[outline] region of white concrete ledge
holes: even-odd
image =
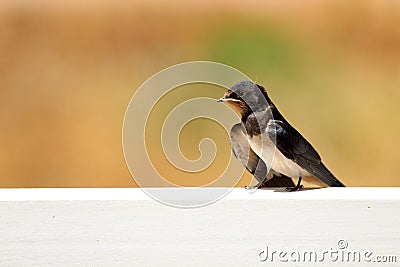
[[[181,209],[163,205],[151,199],[139,189],[123,188],[117,189],[0,189],[0,266],[55,266],[209,266],[336,266],[342,263],[348,266],[400,266],[400,188],[329,188],[288,193],[271,190],[259,190],[251,195],[244,189],[238,188],[216,203],[201,208]],[[157,188],[167,195],[179,196],[180,189]],[[329,258],[328,254],[336,251],[338,258]],[[353,261],[353,256],[347,260],[347,255],[361,256]],[[204,190],[224,190],[217,188]]]
[[[281,189],[266,189],[258,190],[253,193],[243,188],[233,188],[230,193],[222,199],[226,201],[231,200],[269,199],[274,200],[370,200],[400,200],[400,188],[380,187],[382,188],[366,187],[358,188],[354,187],[338,188],[330,187],[332,188],[310,189],[294,192],[286,192]],[[153,200],[139,188],[20,188],[18,189],[0,189],[0,201],[19,201],[74,200]],[[151,190],[163,192],[174,195],[181,191],[181,188],[152,188]],[[187,189],[208,191],[229,190],[225,188],[187,188]]]

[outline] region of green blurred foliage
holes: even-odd
[[[213,60],[237,67],[246,66],[246,71],[250,71],[256,75],[262,75],[266,73],[270,75],[285,77],[287,79],[291,79],[299,74],[298,57],[294,48],[296,44],[286,35],[284,31],[275,26],[265,22],[250,24],[238,24],[234,21],[230,21],[218,27],[219,31],[215,32],[210,39],[211,44],[210,55]]]

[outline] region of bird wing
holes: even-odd
[[[329,186],[334,187],[342,187],[344,186],[326,167],[321,161],[321,158],[317,152],[307,140],[295,129],[286,122],[278,120],[269,120],[266,130],[268,132],[270,139],[274,142],[278,149],[284,156],[293,161],[306,170],[311,174]]]
[[[252,150],[248,142],[247,138],[242,129],[241,123],[237,123],[232,127],[230,135],[232,150],[237,159],[243,164],[246,168],[259,182],[268,187],[291,187],[295,185],[291,178],[284,176],[281,177],[274,175],[271,180],[265,181],[268,173],[268,169],[266,165],[262,159]]]

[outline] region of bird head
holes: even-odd
[[[250,81],[244,81],[236,84],[229,89],[227,91],[222,98],[218,99],[217,102],[223,102],[227,104],[242,116],[246,116],[253,112],[261,111],[267,109],[270,104],[272,104],[269,98],[267,93],[263,87],[257,84]]]

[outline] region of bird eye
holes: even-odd
[[[232,92],[229,94],[229,98],[235,99],[239,99],[238,95],[234,92]]]

